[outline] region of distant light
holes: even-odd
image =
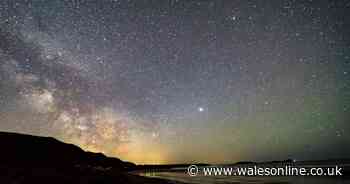
[[[203,112],[204,110],[204,108],[200,107],[198,109],[199,112]]]
[[[158,134],[155,132],[153,132],[152,135],[153,138],[158,137]]]

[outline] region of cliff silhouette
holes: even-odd
[[[56,139],[49,137],[43,137],[14,133],[0,132],[0,183],[12,184],[32,183],[41,184],[63,184],[61,183],[70,184],[86,183],[90,184],[129,183],[159,183],[166,184],[168,181],[157,179],[149,178],[128,174],[128,171],[133,170],[136,165],[132,163],[123,161],[117,158],[108,157],[100,153],[87,152],[74,145],[64,143]]]

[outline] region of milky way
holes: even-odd
[[[84,149],[103,153],[138,163],[178,163],[194,161],[199,162],[226,163],[242,160],[305,159],[321,159],[347,157],[350,153],[350,113],[350,1],[176,1],[140,1],[91,1],[75,0],[65,1],[45,0],[29,1],[5,0],[0,3],[0,130],[55,137],[61,140],[79,145]]]

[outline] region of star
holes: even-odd
[[[204,108],[202,107],[198,107],[198,111],[201,112],[205,111],[204,110]]]

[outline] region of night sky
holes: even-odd
[[[87,150],[104,153],[137,163],[172,163],[195,162],[226,163],[244,160],[274,160],[290,158],[300,160],[338,158],[349,157],[350,151],[350,1],[215,1],[117,0],[113,1],[53,0],[0,0],[0,130],[55,137],[63,141],[76,144]]]

